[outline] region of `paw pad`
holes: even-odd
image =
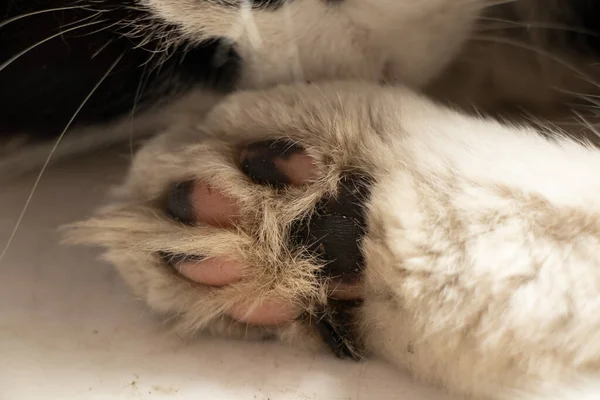
[[[168,192],[167,199],[166,210],[168,215],[175,220],[187,224],[194,224],[194,211],[191,199],[191,195],[194,183],[193,181],[186,181],[184,182],[180,182],[173,185]]]
[[[288,236],[290,240],[289,246],[295,249],[302,248],[311,259],[316,259],[325,266],[319,271],[320,278],[332,282],[357,285],[364,266],[364,257],[360,248],[362,239],[366,233],[365,205],[369,197],[370,187],[369,179],[363,175],[347,173],[340,178],[338,191],[335,196],[323,198],[309,215],[293,223]],[[338,357],[350,357],[357,360],[361,358],[358,344],[352,332],[353,312],[361,304],[360,300],[343,300],[329,299],[328,304],[316,313],[317,320],[315,325],[320,336],[323,340]],[[282,188],[290,183],[289,179],[280,172],[274,159],[288,159],[291,155],[303,152],[300,147],[286,142],[276,142],[270,141],[250,146],[243,160],[242,169],[255,183]],[[304,317],[310,320],[314,317],[305,313]]]
[[[320,272],[324,277],[340,279],[343,283],[351,283],[357,280],[364,266],[364,258],[360,249],[360,243],[366,232],[366,222],[364,207],[369,195],[369,181],[364,176],[347,174],[341,177],[339,185],[339,191],[335,197],[322,199],[314,210],[312,214],[294,224],[290,237],[292,238],[292,246],[303,246],[313,256],[326,264],[325,268]]]

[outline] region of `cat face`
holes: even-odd
[[[220,0],[143,0],[142,4],[161,20],[176,26],[185,39],[197,42],[211,38],[223,38],[241,58],[241,66],[239,86],[243,88],[258,88],[296,80],[314,80],[347,78],[375,80],[397,80],[412,86],[422,86],[436,75],[457,53],[478,13],[485,6],[486,0],[269,0],[256,1]]]

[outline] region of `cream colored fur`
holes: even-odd
[[[356,323],[369,352],[451,390],[474,395],[478,399],[585,399],[573,391],[559,397],[558,392],[583,379],[600,379],[600,207],[599,190],[600,150],[566,139],[547,140],[530,128],[503,126],[491,120],[469,117],[435,104],[406,89],[342,82],[319,85],[282,86],[269,91],[236,94],[214,109],[203,123],[177,127],[154,140],[138,154],[131,171],[115,202],[96,218],[77,225],[71,233],[73,241],[106,246],[106,258],[116,265],[137,294],[158,311],[177,315],[179,327],[188,333],[206,329],[214,333],[245,336],[247,327],[224,318],[222,313],[239,301],[259,302],[268,295],[310,307],[323,301],[323,294],[311,272],[320,266],[288,253],[284,228],[296,217],[308,211],[323,194],[334,190],[341,171],[359,170],[374,178],[373,194],[368,206],[368,232],[363,248],[366,255],[365,304]],[[289,138],[303,145],[316,160],[324,178],[311,186],[280,193],[250,183],[234,163],[240,144],[272,137]],[[227,231],[204,226],[184,227],[166,218],[160,202],[169,183],[192,178],[202,179],[220,187],[241,202],[244,217],[237,230]],[[249,267],[245,281],[223,288],[203,288],[182,279],[159,258],[158,251],[237,258]],[[298,321],[289,327],[249,331],[251,337],[274,336],[318,346],[307,327]]]
[[[151,11],[155,18],[139,22],[139,27],[133,30],[136,35],[142,35],[147,30],[160,31],[160,21],[179,27],[179,31],[163,37],[165,48],[179,44],[182,39],[197,43],[217,37],[228,39],[242,59],[242,74],[238,84],[239,88],[264,88],[281,83],[335,79],[394,80],[416,87],[421,87],[438,75],[456,56],[470,32],[473,23],[479,13],[494,0],[346,0],[337,4],[329,4],[323,0],[297,0],[288,2],[276,11],[250,8],[251,2],[234,0],[218,3],[212,0],[139,0],[139,6]],[[136,116],[133,122],[130,116],[105,126],[79,127],[76,132],[71,132],[51,157],[54,161],[107,145],[124,142],[154,134],[189,111],[200,98],[202,106],[198,113],[203,113],[207,107],[203,96],[214,100],[214,94],[198,89],[193,94],[164,107],[159,107]],[[4,156],[0,142],[0,179],[42,166],[55,143],[23,148],[18,154]]]
[[[564,104],[578,97],[571,92],[594,95],[597,67],[561,48],[553,49],[536,30],[515,36],[511,27],[497,22],[504,17],[492,13],[477,23],[477,18],[491,2],[468,0],[347,0],[332,8],[317,0],[297,0],[277,11],[238,11],[187,0],[145,0],[144,4],[165,20],[179,25],[186,37],[200,40],[210,34],[228,36],[247,62],[241,87],[261,89],[282,82],[343,78],[386,82],[399,87],[347,82],[290,86],[233,95],[210,112],[207,118],[185,112],[138,153],[128,177],[111,204],[94,218],[70,228],[70,241],[105,246],[105,258],[116,266],[137,295],[157,311],[172,317],[180,332],[192,334],[202,331],[242,338],[275,337],[316,349],[324,347],[307,324],[299,321],[282,328],[253,328],[228,319],[223,313],[241,300],[255,303],[274,296],[310,309],[325,301],[325,293],[312,274],[320,265],[288,252],[285,229],[296,218],[308,212],[323,195],[334,192],[341,173],[349,169],[361,171],[374,179],[373,194],[368,206],[368,234],[363,246],[367,263],[364,279],[366,300],[355,323],[370,354],[384,358],[424,379],[480,400],[579,400],[600,398],[600,180],[600,152],[591,146],[562,136],[557,124],[573,135],[594,131],[569,124],[573,109]],[[235,164],[241,145],[273,136],[297,140],[316,159],[323,178],[316,184],[279,193],[251,184]],[[164,214],[164,195],[170,183],[197,178],[220,187],[240,201],[244,217],[234,232],[204,226],[183,227]],[[246,279],[227,288],[205,288],[185,281],[166,265],[157,252],[235,257],[248,267]],[[526,125],[505,125],[465,113],[473,108],[523,121],[521,111],[552,120],[544,124],[555,136],[551,142]],[[512,5],[525,21],[549,22],[548,2],[522,0]],[[424,89],[431,97],[458,104],[464,111],[453,111],[412,92],[403,85]]]
[[[227,38],[242,58],[242,75],[237,87],[244,89],[261,89],[282,83],[336,79],[356,79],[405,85],[424,91],[434,98],[456,104],[468,111],[487,112],[512,118],[526,113],[560,122],[572,120],[575,115],[563,104],[577,102],[589,106],[600,88],[595,82],[600,74],[600,64],[593,60],[571,54],[562,43],[547,38],[547,33],[562,29],[553,19],[557,12],[568,13],[568,0],[346,0],[336,3],[319,0],[293,0],[274,11],[249,8],[250,2],[234,0],[217,2],[210,0],[139,0],[139,6],[151,11],[155,18],[140,22],[134,33],[138,35],[149,29],[159,31],[161,21],[178,26],[180,30],[164,37],[165,48],[180,43],[181,39],[194,42],[217,37]],[[151,135],[187,113],[199,98],[214,98],[214,94],[198,90],[190,97],[136,116],[133,124],[129,116],[105,126],[81,127],[70,133],[51,158],[55,160],[110,144],[126,143],[132,139]],[[0,178],[42,166],[54,144],[23,148],[18,154],[5,155],[0,142]],[[587,114],[589,108],[579,107],[577,112]],[[204,103],[199,115],[208,107]]]
[[[487,4],[487,0],[348,0],[335,4],[320,0],[291,1],[277,10],[250,10],[250,2],[232,1],[233,7],[220,6],[211,1],[181,0],[144,0],[144,4],[165,20],[179,25],[185,37],[199,40],[209,37],[225,37],[232,41],[244,61],[244,70],[241,85],[246,88],[254,88],[297,80],[311,80],[353,78],[376,80],[389,76],[401,79],[406,84],[421,86],[439,73],[455,56],[469,33],[472,21]],[[241,11],[234,6],[242,3]]]

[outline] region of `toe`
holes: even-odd
[[[235,201],[224,193],[205,183],[193,181],[187,181],[173,185],[169,193],[167,201],[167,212],[173,218],[186,224],[205,223],[215,226],[222,227],[231,226],[239,215],[239,210]]]
[[[173,218],[184,223],[192,225],[200,223],[209,224],[218,227],[230,227],[239,216],[239,209],[235,201],[223,192],[203,182],[191,181],[185,181],[172,186],[167,199],[167,212]],[[222,286],[234,283],[242,278],[242,268],[234,261],[221,257],[207,258],[185,255],[170,255],[165,259],[180,274],[190,280],[201,284],[213,286]]]
[[[364,294],[361,286],[357,280],[352,282],[346,281],[332,282],[329,287],[330,292],[329,295],[332,298],[340,300],[351,300],[360,299],[364,298]]]
[[[317,178],[318,173],[313,159],[304,152],[297,152],[286,158],[280,157],[274,159],[275,167],[284,174],[292,185],[300,185],[315,179]]]
[[[226,195],[221,191],[217,190],[209,185],[198,183],[194,187],[191,193],[191,199],[194,218],[198,221],[221,227],[231,226],[239,216],[239,210],[235,201],[230,197]]]
[[[236,306],[231,309],[228,314],[234,319],[251,324],[258,325],[277,325],[291,322],[298,318],[303,312],[302,308],[279,299],[268,298],[256,304],[250,303],[243,303]]]
[[[221,257],[204,259],[192,259],[188,258],[175,264],[174,267],[179,273],[188,279],[201,284],[213,286],[223,286],[232,284],[242,279],[242,269],[237,262]]]
[[[256,183],[276,187],[282,187],[288,185],[301,185],[313,180],[319,175],[314,160],[308,155],[304,151],[301,147],[291,142],[281,140],[277,141],[270,140],[251,144],[242,150],[240,157],[240,162],[242,170]]]

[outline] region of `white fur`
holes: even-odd
[[[600,240],[600,182],[594,173],[600,166],[600,151],[568,140],[548,141],[529,128],[507,127],[488,121],[468,118],[408,96],[397,104],[402,139],[372,198],[372,232],[365,246],[368,266],[367,281],[372,292],[363,311],[368,340],[375,353],[409,369],[419,376],[483,398],[512,398],[505,391],[543,392],[537,398],[577,399],[577,386],[569,393],[570,381],[598,373],[600,357]],[[600,396],[597,387],[600,375],[592,380],[592,392]],[[528,398],[529,394],[515,394],[513,398]]]
[[[242,57],[242,74],[238,87],[244,89],[262,89],[281,83],[338,79],[356,79],[401,84],[424,90],[432,97],[456,103],[465,109],[477,109],[492,113],[520,110],[557,121],[572,118],[572,112],[564,104],[599,92],[593,80],[600,75],[599,64],[592,60],[566,53],[561,46],[549,42],[544,33],[553,30],[535,29],[538,25],[554,26],[550,7],[568,7],[568,2],[559,0],[510,0],[496,10],[497,0],[347,0],[331,3],[324,0],[296,0],[288,2],[276,10],[252,9],[249,1],[216,2],[209,0],[139,0],[139,5],[153,13],[153,24],[166,23],[179,26],[179,31],[163,38],[166,45],[177,43],[181,38],[198,43],[208,38],[225,37]],[[155,110],[136,117],[136,128],[132,129],[127,117],[110,125],[81,128],[69,134],[74,141],[65,141],[53,158],[69,157],[109,143],[127,142],[130,138],[155,133],[153,127],[169,125],[182,115],[176,107],[189,108],[185,101],[177,101],[159,113]],[[0,166],[14,174],[41,165],[53,144],[26,149],[15,158],[0,156]],[[535,28],[516,36],[514,27],[530,24]],[[518,22],[501,23],[507,13],[518,16]],[[141,21],[136,33],[143,33],[147,26]],[[98,134],[102,130],[111,130],[109,134]]]
[[[368,208],[369,232],[363,245],[367,263],[364,283],[367,298],[357,320],[368,351],[435,383],[482,400],[584,400],[600,398],[600,180],[600,152],[591,146],[561,137],[549,141],[527,126],[508,126],[441,107],[403,87],[385,88],[363,83],[334,83],[315,86],[292,86],[234,95],[210,112],[205,122],[192,101],[186,101],[147,124],[167,130],[142,149],[114,203],[96,218],[75,226],[74,241],[101,245],[133,290],[155,310],[174,316],[183,332],[203,330],[222,335],[257,338],[273,336],[319,348],[312,329],[297,321],[284,328],[247,327],[223,316],[226,311],[242,300],[256,304],[270,295],[309,308],[324,301],[324,292],[312,274],[319,266],[290,254],[285,243],[285,227],[335,188],[343,168],[361,169],[375,181]],[[179,26],[183,36],[199,42],[208,37],[226,36],[243,58],[242,88],[264,88],[284,82],[341,78],[396,83],[426,90],[438,98],[457,101],[465,109],[473,104],[494,113],[507,106],[561,118],[573,111],[564,104],[571,96],[556,93],[556,88],[593,93],[597,67],[574,57],[565,62],[522,48],[547,43],[537,35],[515,39],[502,30],[491,31],[496,43],[467,43],[481,9],[493,2],[464,0],[347,0],[335,6],[320,0],[295,0],[275,11],[228,8],[198,0],[145,0],[141,3],[159,18]],[[251,185],[232,162],[232,149],[241,143],[273,136],[290,138],[304,145],[324,175],[319,183],[285,196]],[[164,217],[159,202],[170,183],[193,177],[219,186],[240,201],[245,221],[233,232],[207,227],[183,228]],[[246,280],[225,288],[201,288],[189,284],[166,267],[157,252],[239,257],[248,268]],[[548,16],[538,0],[520,0],[515,8],[524,19]]]
[[[154,16],[153,23],[158,25],[161,21],[179,26],[180,32],[164,38],[166,45],[177,43],[180,37],[196,43],[217,37],[229,39],[242,59],[242,74],[238,88],[265,88],[276,84],[307,80],[348,79],[383,80],[421,87],[436,77],[457,54],[468,35],[476,18],[489,0],[346,0],[335,5],[323,0],[293,0],[276,10],[250,9],[251,2],[234,1],[227,7],[210,0],[139,0],[140,6],[151,11]],[[135,121],[126,116],[110,124],[88,127],[79,127],[67,137],[52,156],[53,160],[66,158],[108,145],[154,134],[175,121],[192,107],[199,96],[192,95],[136,116]],[[6,156],[0,154],[0,170],[9,172],[0,173],[0,178],[10,177],[42,165],[55,143],[46,143],[22,148],[18,154]],[[140,26],[141,33],[148,27]]]
[[[421,86],[439,73],[455,56],[468,34],[472,23],[486,1],[472,0],[347,0],[335,5],[322,0],[298,0],[287,3],[277,10],[251,10],[242,3],[241,8],[218,6],[209,1],[179,0],[145,0],[146,5],[165,20],[179,25],[186,37],[198,40],[212,36],[230,38],[244,61],[243,87],[263,87],[298,80],[357,78],[373,80],[394,78],[415,86]]]
[[[324,300],[311,275],[317,266],[296,258],[287,249],[283,235],[289,222],[311,208],[320,197],[334,190],[342,170],[360,169],[375,180],[368,207],[368,232],[363,245],[367,265],[364,278],[365,302],[357,321],[368,351],[410,371],[420,378],[481,400],[533,399],[581,400],[600,395],[600,210],[599,187],[600,150],[565,138],[545,139],[531,128],[505,125],[451,111],[403,88],[390,88],[358,83],[334,83],[318,85],[285,86],[262,92],[237,93],[213,110],[203,124],[177,128],[154,140],[137,157],[131,173],[114,204],[96,218],[75,226],[74,241],[105,245],[107,258],[116,265],[135,291],[160,312],[176,313],[183,331],[207,330],[216,334],[243,336],[244,329],[234,322],[224,323],[222,313],[240,301],[258,302],[267,295],[293,302],[306,301],[307,308]],[[271,137],[285,137],[303,145],[316,161],[324,178],[308,188],[280,196],[266,188],[249,184],[232,162],[231,145]],[[184,228],[163,219],[157,204],[170,182],[195,178],[216,184],[240,202],[244,221],[234,233],[206,227]],[[234,256],[250,267],[246,280],[224,288],[192,288],[166,268],[154,254],[159,251]],[[251,337],[270,335],[319,347],[310,328],[297,321],[286,328],[251,332]]]

